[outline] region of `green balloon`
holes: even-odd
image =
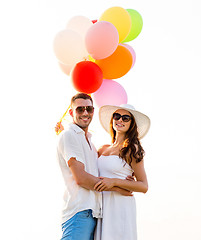
[[[130,15],[132,24],[131,25],[131,29],[128,35],[122,42],[129,42],[136,38],[140,33],[142,29],[143,24],[143,20],[141,16],[136,10],[132,9],[126,9],[126,10],[129,14]]]

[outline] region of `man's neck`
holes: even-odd
[[[84,128],[75,123],[74,124],[76,125],[80,128],[85,132],[85,136],[87,137],[88,129],[88,127]]]

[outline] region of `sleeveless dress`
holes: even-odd
[[[136,205],[134,196],[124,196],[114,191],[103,191],[103,219],[98,219],[97,227],[96,231],[95,240],[137,240],[136,215]],[[128,175],[132,175],[133,171],[131,167],[122,159],[115,155],[111,155],[107,156],[101,155],[98,160],[98,165],[100,176],[104,177],[125,179]]]

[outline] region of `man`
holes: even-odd
[[[88,131],[88,127],[93,117],[94,111],[92,98],[88,95],[83,93],[79,93],[71,98],[71,106],[69,113],[73,119],[73,123],[69,125],[69,128],[61,133],[59,137],[57,151],[57,155],[60,166],[66,187],[66,191],[64,197],[64,207],[62,213],[62,229],[63,233],[62,240],[94,240],[94,231],[96,224],[96,219],[101,217],[101,201],[101,193],[94,191],[94,186],[100,180],[98,177],[97,156],[97,152],[91,141],[91,135]],[[109,190],[118,191],[122,194],[128,194],[126,190],[122,190],[116,187]],[[55,130],[58,131],[58,123]],[[62,126],[59,130],[63,130]]]

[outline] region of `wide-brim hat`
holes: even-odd
[[[110,123],[112,116],[115,111],[119,109],[123,109],[130,112],[134,117],[137,125],[138,134],[138,138],[141,139],[146,135],[150,127],[150,121],[149,117],[144,114],[140,112],[135,110],[135,109],[132,105],[128,104],[123,104],[119,106],[111,105],[105,105],[99,108],[99,119],[102,126],[109,134],[110,130]]]

